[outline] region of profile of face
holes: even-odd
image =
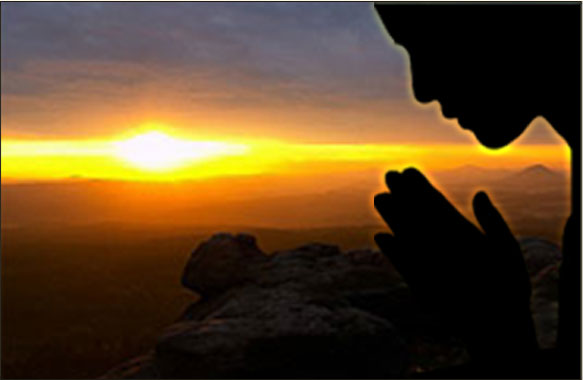
[[[439,101],[444,118],[456,118],[461,127],[472,131],[480,142],[487,147],[495,148],[505,146],[519,136],[534,118],[556,112],[559,100],[565,95],[562,87],[568,79],[563,77],[565,70],[565,44],[572,42],[563,38],[569,31],[559,24],[567,22],[560,7],[515,5],[441,4],[390,3],[374,5],[382,22],[395,43],[404,47],[409,55],[414,97],[421,103]]]

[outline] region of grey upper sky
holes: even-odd
[[[282,137],[304,142],[376,142],[380,143],[451,142],[470,143],[475,141],[469,132],[462,132],[454,121],[446,121],[440,115],[438,105],[420,106],[413,100],[409,87],[408,61],[404,51],[393,44],[378,22],[370,3],[77,3],[2,3],[1,22],[2,136],[70,137],[75,138],[111,135],[152,120],[168,124],[192,134]],[[549,132],[539,125],[528,139],[533,142],[548,142]]]

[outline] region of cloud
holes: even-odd
[[[15,3],[6,5],[2,14],[2,52],[6,69],[17,69],[29,60],[100,60],[194,66],[207,65],[234,66],[235,68],[258,71],[268,77],[295,77],[308,76],[316,78],[361,75],[365,72],[388,73],[392,77],[405,75],[404,68],[399,66],[399,53],[388,48],[381,31],[377,29],[370,4],[342,4],[308,3],[301,4],[267,3],[263,4],[209,3]]]
[[[378,23],[370,3],[271,3],[47,2],[27,3],[3,3],[1,19],[2,86],[1,90],[3,134],[29,133],[71,136],[113,133],[148,118],[161,119],[187,126],[207,126],[213,133],[283,135],[303,140],[368,141],[414,141],[436,139],[443,141],[466,142],[472,139],[441,119],[434,107],[418,107],[410,96],[407,61],[401,50],[390,44]]]

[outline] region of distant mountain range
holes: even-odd
[[[550,168],[541,164],[537,164],[520,169],[493,169],[470,165],[463,166],[458,168],[436,172],[433,176],[438,187],[455,192],[470,188],[481,187],[488,189],[495,189],[506,192],[536,192],[553,190],[554,191],[568,191],[569,179],[569,172]]]
[[[567,173],[551,169],[543,165],[533,165],[514,173],[505,176],[494,184],[495,187],[505,187],[509,191],[522,191],[528,193],[546,192],[552,189],[559,191],[563,190],[568,191],[569,177]]]
[[[2,185],[1,210],[2,226],[20,226],[44,224],[90,224],[95,223],[172,224],[196,227],[214,225],[242,225],[281,228],[319,228],[331,226],[384,225],[373,209],[373,195],[387,189],[382,183],[383,173],[365,173],[348,173],[343,177],[337,175],[326,182],[326,178],[296,182],[289,178],[264,176],[259,178],[224,179],[182,183],[150,183],[103,181],[77,179],[57,182]],[[428,174],[433,183],[463,212],[471,217],[471,199],[477,190],[486,190],[499,205],[524,225],[536,214],[541,224],[550,217],[557,218],[558,225],[569,208],[568,174],[542,165],[534,165],[519,170],[493,169],[467,165],[462,167]]]
[[[529,180],[527,181],[535,180],[539,181],[542,180],[546,180],[550,181],[555,180],[560,180],[566,178],[566,173],[551,169],[541,164],[530,166],[514,174],[512,177],[516,179]]]

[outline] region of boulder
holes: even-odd
[[[550,242],[536,238],[525,238],[520,241],[528,271],[531,277],[532,290],[531,307],[532,314],[537,334],[538,343],[541,348],[551,348],[556,346],[556,337],[558,325],[558,296],[559,268],[562,255],[558,246]]]
[[[541,270],[553,264],[558,264],[561,260],[562,256],[560,248],[555,244],[546,240],[535,238],[524,238],[520,240],[520,244],[528,271],[531,278],[536,276]]]
[[[533,287],[531,304],[531,308],[537,334],[538,343],[541,348],[551,348],[556,346],[556,337],[558,326],[558,294],[559,272],[559,264],[551,264],[541,270],[532,280]]]
[[[184,321],[174,326],[163,335],[156,347],[155,364],[164,378],[188,378],[192,377],[215,378],[317,378],[328,377],[345,378],[370,377],[381,378],[402,376],[406,367],[404,344],[396,330],[388,321],[357,309],[349,307],[332,307],[303,303],[298,295],[291,292],[258,291],[244,294],[228,303],[220,311],[201,321]]]
[[[343,253],[337,246],[313,243],[294,249],[265,254],[259,249],[254,238],[248,235],[217,234],[197,247],[187,262],[182,279],[184,286],[200,294],[200,300],[188,307],[178,321],[163,332],[151,354],[113,369],[105,376],[111,378],[380,378],[403,377],[413,372],[422,372],[467,362],[468,356],[461,341],[444,328],[440,319],[417,304],[399,275],[384,255],[377,251],[365,249]],[[556,302],[557,270],[560,253],[555,245],[536,239],[526,239],[521,242],[533,284],[532,308],[540,345],[544,347],[553,347],[556,331]]]
[[[119,367],[107,376],[125,378],[153,377],[160,378],[315,378],[402,377],[408,368],[406,347],[395,326],[381,314],[391,312],[381,305],[391,304],[391,289],[402,282],[386,258],[378,252],[363,250],[345,254],[336,246],[314,243],[289,250],[266,255],[258,248],[254,238],[246,235],[219,234],[198,246],[187,262],[182,279],[183,285],[201,295],[201,299],[187,308],[181,318],[161,335],[151,355]]]
[[[153,352],[148,353],[148,354],[134,358],[113,368],[100,378],[107,379],[138,379],[161,378],[154,364],[153,356]]]
[[[252,275],[253,270],[257,263],[267,259],[259,249],[253,236],[242,234],[234,236],[227,234],[216,234],[212,238],[198,246],[192,254],[185,267],[182,278],[182,285],[200,294],[203,298],[214,296],[243,282],[247,281]]]

